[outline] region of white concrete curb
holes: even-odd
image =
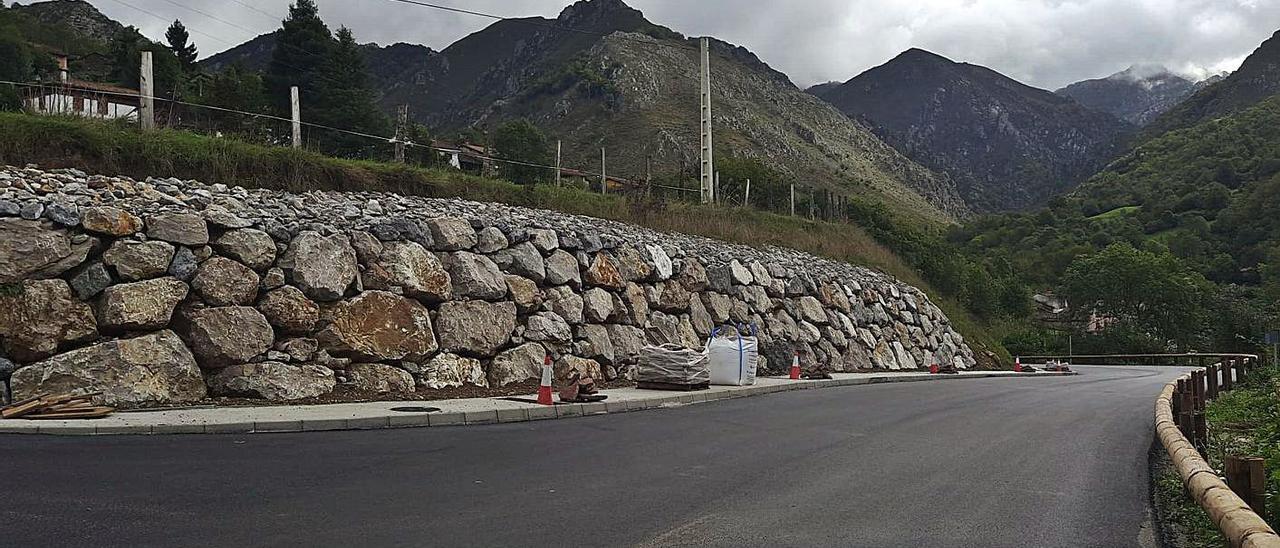
[[[123,412],[102,419],[50,421],[16,419],[0,420],[0,434],[90,435],[231,434],[383,429],[392,428],[453,426],[519,422],[628,412],[798,390],[884,383],[1015,377],[1020,378],[1063,376],[1076,373],[990,371],[940,375],[920,373],[834,374],[831,380],[793,380],[774,378],[759,378],[756,385],[743,387],[717,386],[697,392],[665,392],[631,388],[608,390],[609,399],[601,403],[543,406],[494,398],[456,400],[360,403],[304,406],[229,407]],[[439,407],[441,412],[408,414],[390,410],[396,407],[424,407]]]

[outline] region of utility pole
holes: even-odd
[[[652,156],[647,154],[646,159],[646,174],[645,178],[646,194],[646,198],[651,197],[652,185],[652,171],[651,164]]]
[[[556,152],[555,181],[555,185],[560,188],[561,185],[561,163],[562,141],[557,139]]]
[[[290,90],[292,130],[292,147],[299,150],[302,146],[300,108],[299,88],[296,86],[291,86]]]
[[[714,178],[712,190],[712,203],[716,204],[720,203],[720,198],[719,194],[720,186],[720,174],[717,170],[714,175]]]
[[[746,181],[746,185],[743,202],[743,207],[749,207],[749,200],[751,185],[751,180],[748,178]]]
[[[700,72],[701,90],[701,170],[700,174],[701,190],[701,203],[706,204],[714,201],[714,166],[712,132],[712,114],[710,68],[709,39],[704,37],[701,41],[701,68]]]
[[[607,182],[606,167],[605,148],[601,147],[601,194],[607,194]]]
[[[794,184],[790,184],[790,214],[793,218],[795,215],[795,191]]]
[[[401,104],[398,108],[397,126],[395,136],[395,162],[401,164],[405,163],[405,142],[407,138],[408,104]]]
[[[151,130],[155,128],[154,91],[154,85],[152,63],[152,51],[142,51],[139,79],[141,99],[139,114],[140,126],[142,130]]]

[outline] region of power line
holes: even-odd
[[[257,113],[155,96],[150,96],[151,99],[190,107],[243,115],[258,118],[292,123],[293,119],[267,114]],[[396,137],[388,137],[299,120],[299,125],[386,142],[392,144],[399,142]],[[557,166],[494,157],[477,155],[476,157],[482,160],[521,166],[556,170]],[[406,146],[440,152],[455,153],[460,151],[452,149],[421,144],[408,141],[402,141]],[[149,98],[142,94],[94,90],[97,94],[138,99]],[[0,80],[0,84],[4,84],[32,88],[57,87],[57,84],[48,85]],[[603,174],[582,170],[573,170],[586,176],[596,177]]]

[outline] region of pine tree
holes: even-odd
[[[517,119],[504,124],[496,130],[493,141],[494,147],[502,158],[521,162],[546,165],[550,160],[550,151],[547,138],[539,128],[526,119]],[[503,163],[499,169],[503,177],[514,182],[522,184],[531,184],[543,181],[549,176],[548,170],[544,168],[513,164]]]
[[[189,34],[184,25],[179,20],[175,20],[168,28],[165,34],[165,37],[170,49],[178,59],[184,71],[190,73],[194,67],[198,55],[198,51],[195,45],[189,42]]]
[[[275,114],[286,117],[290,116],[290,86],[298,86],[301,98],[301,106],[304,120],[311,118],[319,105],[321,75],[334,44],[334,39],[329,29],[320,18],[314,0],[299,0],[290,7],[289,13],[277,35],[276,44],[264,78],[269,100]]]
[[[375,94],[369,84],[369,77],[363,53],[348,27],[338,29],[336,45],[331,48],[320,76],[316,81],[319,92],[317,103],[318,109],[312,117],[320,123],[333,127],[374,135],[391,135],[390,123],[386,114],[379,110]],[[368,157],[378,143],[370,138],[344,134],[325,134],[322,138],[323,148],[337,155],[353,157]]]

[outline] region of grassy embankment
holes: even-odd
[[[1263,457],[1267,464],[1267,520],[1274,528],[1280,515],[1280,385],[1280,370],[1264,366],[1253,372],[1253,376],[1230,392],[1224,393],[1206,406],[1206,414],[1210,435],[1206,458],[1215,470],[1223,470],[1225,457],[1229,455]],[[1162,517],[1173,538],[1169,539],[1174,546],[1200,548],[1228,546],[1226,541],[1204,511],[1197,503],[1187,497],[1178,474],[1166,461],[1156,476],[1156,495],[1165,513]]]
[[[463,174],[452,170],[430,169],[377,162],[337,159],[310,152],[252,144],[233,139],[166,130],[146,133],[118,124],[0,112],[0,162],[15,165],[34,163],[46,168],[73,167],[94,173],[199,179],[204,182],[295,191],[327,190],[346,191],[382,191],[434,197],[452,197],[548,209],[632,223],[660,230],[686,233],[755,246],[772,245],[787,247],[884,271],[927,292],[942,308],[978,354],[987,349],[1009,362],[1008,355],[987,332],[983,324],[951,299],[930,288],[917,271],[859,227],[848,224],[812,221],[749,209],[709,206],[673,201],[647,201],[545,185],[521,185]]]

